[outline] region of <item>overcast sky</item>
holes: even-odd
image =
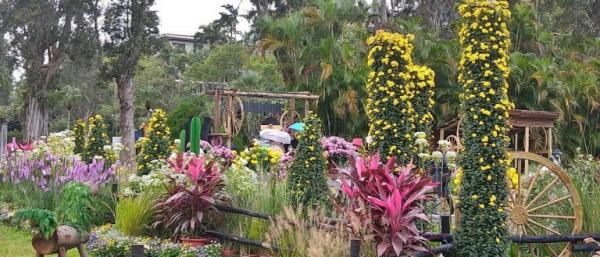
[[[219,12],[225,10],[220,6],[227,4],[231,4],[235,7],[240,7],[239,14],[245,14],[251,8],[251,4],[249,0],[156,0],[154,9],[158,11],[158,15],[160,19],[160,25],[159,29],[161,34],[168,33],[188,35],[193,35],[197,31],[199,26],[207,24],[220,17]],[[243,31],[248,31],[248,23],[245,18],[239,17],[240,22],[239,29]]]

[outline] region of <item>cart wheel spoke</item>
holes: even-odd
[[[577,217],[573,216],[556,215],[540,214],[530,214],[527,216],[537,218],[542,218],[559,219],[574,219]]]
[[[540,223],[528,218],[527,220],[529,224],[530,223],[531,223],[548,231],[553,233],[557,235],[560,235],[560,232],[557,232],[557,231],[542,224],[540,224]]]
[[[559,177],[557,176],[535,197],[532,201],[527,204],[526,208],[528,208],[534,203],[552,187],[559,179]]]
[[[541,166],[537,168],[535,173],[524,196],[523,199],[523,204],[526,204],[531,193],[533,189],[533,187],[541,171],[542,167]]]
[[[571,195],[567,195],[567,196],[562,197],[551,201],[545,204],[531,208],[528,210],[530,213],[545,207],[555,204],[568,199],[571,198]]]

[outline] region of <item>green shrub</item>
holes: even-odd
[[[183,101],[174,109],[167,114],[168,125],[171,130],[175,132],[189,129],[189,122],[191,118],[199,116],[204,116],[209,114],[210,109],[207,102],[205,98],[197,97],[189,100]],[[174,134],[171,136],[175,137],[178,135]]]
[[[291,166],[287,183],[291,202],[294,205],[300,205],[312,208],[316,205],[323,204],[328,205],[330,202],[326,175],[327,173],[327,162],[323,154],[323,149],[320,142],[322,135],[322,127],[320,119],[314,114],[310,113],[304,120],[305,126],[305,130],[298,135],[299,144],[293,162]]]
[[[64,186],[60,192],[60,198],[56,210],[59,221],[63,224],[69,225],[74,227],[81,231],[88,231],[92,225],[92,197],[89,186],[83,184],[78,182],[71,182]]]

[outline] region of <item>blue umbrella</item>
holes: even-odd
[[[291,129],[297,131],[304,131],[305,123],[295,123],[288,127]]]

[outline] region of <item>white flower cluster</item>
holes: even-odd
[[[132,196],[138,194],[143,191],[155,188],[161,188],[166,186],[172,183],[183,184],[187,183],[187,178],[185,174],[177,173],[173,170],[169,164],[164,161],[160,160],[156,160],[151,162],[151,169],[150,173],[146,175],[140,176],[133,174],[128,178],[128,187],[124,188],[121,195],[128,196]]]

